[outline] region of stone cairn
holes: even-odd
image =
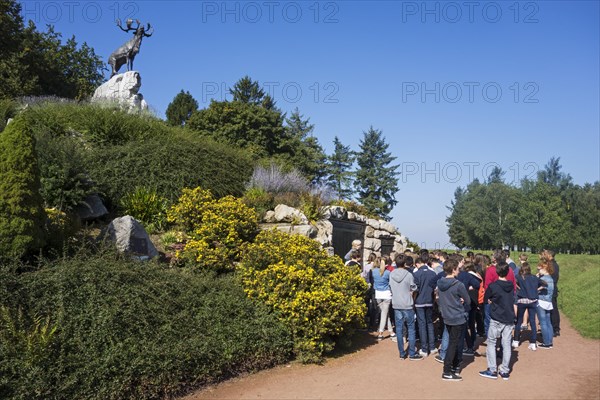
[[[307,217],[299,210],[282,204],[276,206],[274,211],[267,211],[260,225],[261,229],[275,229],[291,234],[299,234],[318,241],[332,256],[334,252],[332,239],[334,227],[330,219],[344,220],[362,222],[366,225],[363,240],[363,256],[366,261],[371,252],[381,256],[382,239],[394,239],[393,252],[403,252],[407,246],[406,237],[402,235],[394,225],[387,221],[368,218],[362,215],[349,211],[340,206],[327,206],[324,211],[324,218],[311,225]],[[345,253],[348,249],[340,250]]]

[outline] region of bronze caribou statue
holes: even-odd
[[[131,39],[121,46],[110,55],[108,62],[112,69],[111,77],[115,75],[124,64],[127,64],[128,71],[133,70],[133,63],[135,56],[139,53],[143,37],[150,37],[153,33],[153,29],[148,22],[146,29],[143,25],[141,25],[139,20],[136,20],[137,26],[132,28],[133,20],[129,18],[126,22],[126,29],[122,27],[120,19],[117,19],[117,26],[125,32],[133,31],[134,35]]]

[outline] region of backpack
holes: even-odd
[[[480,281],[480,286],[478,290],[477,297],[478,304],[483,304],[484,301],[485,289],[483,282],[483,280],[480,274],[476,272],[468,272],[476,276]]]

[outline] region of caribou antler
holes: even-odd
[[[148,23],[144,33],[145,38],[146,37],[151,37],[154,32],[154,30],[150,23]]]
[[[119,19],[116,20],[116,21],[119,28],[125,32],[133,31],[137,31],[140,25],[140,21],[138,20],[136,20],[137,24],[137,27],[133,28],[132,26],[133,20],[131,19],[127,19],[126,22],[127,29],[123,28],[121,24],[121,20]]]

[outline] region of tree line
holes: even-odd
[[[181,90],[166,109],[167,123],[174,126],[183,126],[201,135],[245,149],[260,162],[275,162],[283,168],[296,169],[315,186],[327,186],[338,200],[359,202],[370,214],[389,220],[389,214],[397,202],[395,194],[398,190],[398,166],[393,164],[395,158],[388,150],[389,146],[382,132],[371,127],[363,133],[356,152],[346,145],[336,136],[333,142],[333,153],[327,154],[313,133],[315,126],[296,109],[288,116],[278,108],[274,99],[266,93],[257,81],[245,76],[237,82],[229,90],[233,100],[218,101],[214,99],[206,109],[198,109],[198,103],[189,92]]]
[[[448,233],[451,243],[460,248],[492,249],[499,246],[537,251],[547,247],[561,252],[588,253],[596,254],[600,252],[600,182],[587,183],[582,186],[574,184],[571,176],[561,171],[560,158],[553,157],[537,175],[536,179],[524,179],[517,185],[506,184],[503,179],[504,173],[500,168],[496,167],[484,183],[476,179],[464,188],[458,187],[449,208],[450,214],[447,218]]]
[[[28,96],[54,96],[80,100],[89,97],[104,80],[103,73],[105,65],[92,48],[85,43],[79,45],[73,36],[63,43],[60,35],[51,25],[47,25],[47,32],[39,31],[32,20],[26,26],[21,14],[22,6],[15,0],[0,0],[0,70],[0,99]]]

